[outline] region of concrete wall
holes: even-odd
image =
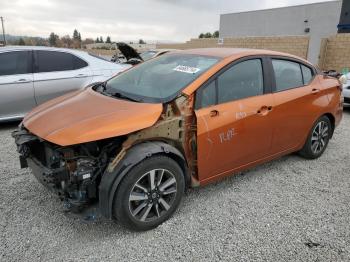
[[[157,48],[163,48],[186,49],[200,48],[219,47],[249,48],[260,49],[265,49],[277,51],[284,52],[296,55],[306,59],[308,54],[309,36],[287,36],[285,37],[253,37],[231,38],[225,38],[223,44],[221,45],[218,44],[218,39],[192,39],[182,44],[161,44],[157,45]]]
[[[220,15],[220,38],[232,38],[252,36],[269,36],[304,35],[310,36],[308,58],[312,63],[317,63],[320,50],[321,39],[337,33],[337,26],[339,22],[342,2],[340,1],[332,1],[327,2],[273,9],[227,14]],[[305,29],[310,27],[310,32],[306,34]]]

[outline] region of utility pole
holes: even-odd
[[[6,45],[5,30],[4,26],[4,22],[3,17],[0,17],[2,26],[3,38],[3,44]]]

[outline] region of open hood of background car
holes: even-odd
[[[156,104],[138,103],[106,96],[88,88],[88,89],[71,93],[55,99],[41,105],[36,108],[26,116],[23,121],[24,126],[32,133],[43,139],[58,145],[64,146],[77,144],[99,140],[123,135],[143,129],[152,126],[158,119],[162,112],[163,104]]]
[[[133,59],[140,59],[138,60],[143,61],[142,57],[141,57],[135,49],[125,43],[121,42],[120,42],[116,44],[118,45],[117,46],[120,51],[125,57],[128,60],[135,58]]]

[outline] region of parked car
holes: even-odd
[[[343,89],[344,103],[349,104],[350,104],[350,73],[348,73],[347,76],[347,82],[343,85]]]
[[[24,115],[36,106],[51,99],[61,95],[84,87],[92,83],[97,82],[104,81],[116,74],[130,67],[129,65],[118,65],[85,52],[76,50],[44,47],[19,47],[4,47],[0,49],[0,122],[5,121],[22,119]]]
[[[175,49],[155,49],[146,51],[140,54],[133,48],[129,45],[125,43],[121,42],[117,43],[118,48],[121,53],[121,56],[120,54],[116,54],[112,57],[111,61],[113,62],[120,63],[124,63],[134,65],[136,65],[140,63],[148,60],[162,55],[172,51],[178,51]]]
[[[12,133],[17,145],[22,168],[29,166],[40,182],[57,192],[58,196],[64,201],[68,214],[79,213],[86,219],[93,219],[100,216],[118,221],[133,230],[146,230],[154,228],[169,218],[175,212],[187,187],[203,186],[233,174],[288,154],[295,152],[308,159],[316,159],[322,155],[342,118],[341,85],[338,79],[325,75],[303,59],[283,53],[260,50],[215,48],[190,50],[170,53],[143,63],[101,84],[57,98],[38,107],[26,116],[18,130]]]
[[[165,54],[169,52],[178,51],[175,49],[151,49],[153,50],[149,50],[142,53],[140,55],[144,62],[148,60]]]

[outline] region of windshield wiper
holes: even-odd
[[[108,82],[102,82],[96,89],[97,92],[107,95],[107,96],[111,96],[116,97],[122,99],[124,99],[136,102],[143,102],[143,100],[142,99],[138,99],[132,98],[124,94],[119,92],[115,92],[113,93],[108,90],[107,83]]]
[[[119,92],[115,92],[115,93],[110,94],[111,96],[116,97],[122,99],[131,100],[129,101],[138,102],[143,102],[143,100],[142,99],[138,99],[132,98]]]
[[[104,82],[100,83],[97,87],[96,85],[95,91],[99,92],[100,93],[105,93],[106,89],[107,89],[106,82]]]

